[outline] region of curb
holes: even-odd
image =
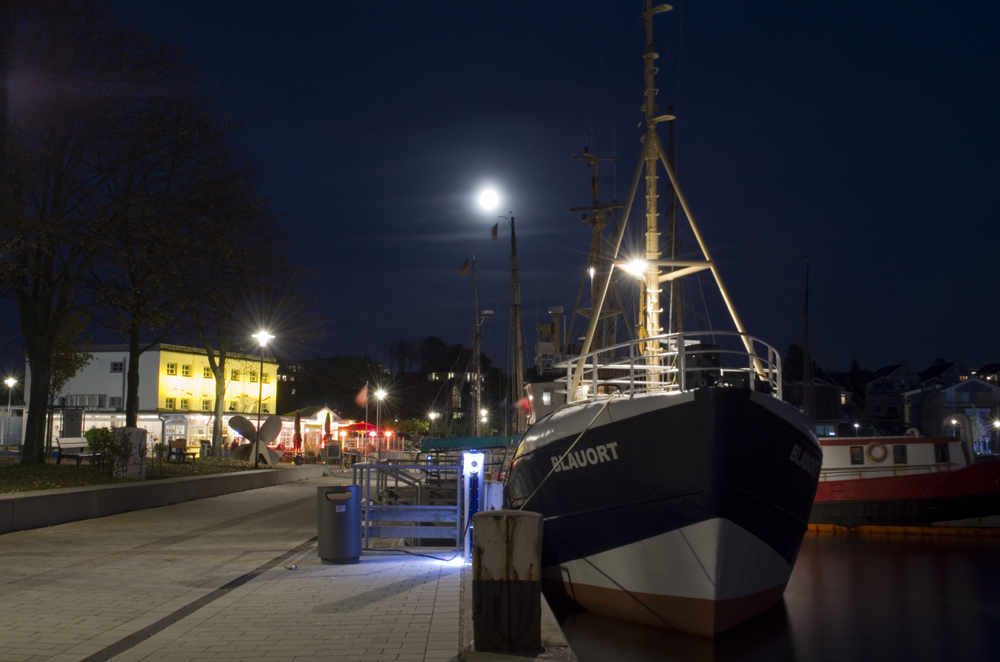
[[[39,528],[144,509],[152,508],[292,482],[325,475],[325,466],[316,465],[175,478],[152,481],[0,494],[0,534]]]

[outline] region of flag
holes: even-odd
[[[495,241],[498,239],[498,233],[499,223],[498,223],[493,226],[492,231],[492,240]]]
[[[465,275],[468,273],[469,269],[469,261],[467,258],[460,269],[460,273],[461,275]]]
[[[369,385],[366,383],[357,394],[355,398],[355,401],[358,406],[366,406],[368,398],[367,390]]]

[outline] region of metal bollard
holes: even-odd
[[[535,653],[541,651],[541,574],[540,570],[542,518],[538,513],[508,510],[495,510],[476,513],[473,521],[475,535],[472,553],[473,575],[473,633],[475,650],[502,653]]]

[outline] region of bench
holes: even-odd
[[[80,467],[82,459],[87,459],[92,463],[94,459],[100,457],[100,453],[88,453],[88,443],[86,438],[79,438],[58,438],[55,440],[58,450],[58,456],[55,464],[60,464],[63,457],[73,457],[76,461],[77,467]]]
[[[187,456],[191,456],[194,460],[198,455],[198,451],[187,451],[187,441],[183,439],[168,440],[169,447],[167,460],[170,461],[170,459],[176,457],[182,462],[186,462]]]

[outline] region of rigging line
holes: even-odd
[[[641,606],[666,625],[672,630],[678,630],[675,626],[665,619],[662,615],[646,604],[634,594],[596,565],[590,559],[579,552],[571,545],[567,543],[564,539],[553,533],[552,535],[574,552],[579,555],[579,558],[585,562],[619,588],[620,590],[633,599]],[[572,578],[570,578],[570,583],[572,586]]]
[[[525,507],[554,472],[556,467],[561,465],[566,456],[572,451],[575,446],[597,419],[614,399],[619,396],[616,392],[605,403],[597,414],[578,436],[563,455],[559,458],[559,462],[555,463],[546,476],[538,485],[535,489],[521,505],[518,510],[523,510]]]

